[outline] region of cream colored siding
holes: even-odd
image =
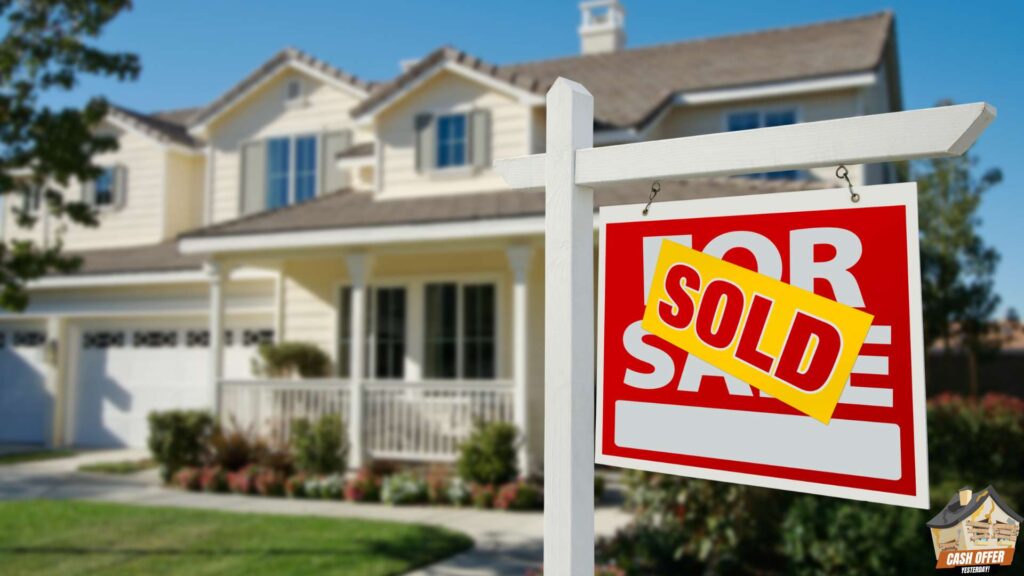
[[[187,155],[171,151],[167,157],[166,189],[167,193],[165,200],[165,237],[173,237],[183,232],[199,227],[202,223],[202,202],[203,194],[204,158],[199,155]]]
[[[727,129],[726,118],[729,113],[753,110],[768,110],[784,108],[796,108],[798,122],[812,122],[861,115],[861,92],[857,90],[845,90],[806,96],[749,100],[717,105],[679,106],[672,110],[650,134],[649,139],[662,139],[722,132]],[[835,183],[834,166],[810,170],[811,177],[830,183]],[[851,179],[855,184],[863,182],[864,173],[863,166],[849,166]]]
[[[337,288],[347,277],[342,256],[336,258],[299,260],[289,261],[284,268],[283,297],[283,339],[290,341],[299,341],[313,343],[334,358],[336,354],[335,350],[337,318]]]
[[[321,133],[326,131],[353,128],[349,110],[359,102],[353,94],[296,72],[289,71],[280,74],[247,98],[246,102],[219,119],[210,127],[213,150],[213,189],[212,216],[214,223],[234,219],[240,215],[240,148],[245,142],[270,137]],[[300,78],[304,86],[306,96],[304,105],[287,106],[284,97],[287,80]],[[368,140],[368,133],[357,131],[353,135],[356,142]]]
[[[118,209],[104,209],[99,212],[99,226],[94,229],[68,223],[64,237],[65,247],[72,250],[98,249],[157,243],[163,239],[163,199],[166,164],[166,149],[153,139],[133,131],[120,131],[119,146],[117,151],[97,156],[94,161],[98,166],[124,165],[127,169],[127,191],[124,206]],[[5,208],[7,238],[42,240],[45,229],[52,240],[60,227],[56,219],[45,223],[42,217],[33,230],[27,231],[14,225],[11,208],[14,203],[20,204],[20,200],[16,200]],[[73,182],[65,194],[68,200],[77,201],[82,199],[82,185]]]
[[[416,170],[414,119],[419,113],[439,114],[465,112],[475,109],[487,109],[490,113],[491,133],[490,154],[491,160],[528,154],[530,145],[529,126],[531,109],[510,96],[486,87],[450,72],[442,72],[428,80],[378,118],[379,136],[382,147],[383,173],[381,193],[388,195],[433,194],[505,189],[506,185],[501,177],[489,168],[476,172],[460,169],[421,173]]]

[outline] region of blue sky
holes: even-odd
[[[263,0],[139,0],[136,7],[111,25],[102,41],[106,47],[134,51],[142,57],[143,74],[134,85],[86,80],[76,93],[52,101],[80,101],[87,94],[101,93],[115,102],[144,111],[191,106],[208,102],[284,46],[295,46],[363,78],[384,79],[397,73],[399,60],[421,56],[441,44],[452,44],[491,62],[504,63],[574,54],[578,50],[577,27],[579,16],[575,0],[523,0],[503,2],[455,1],[418,2],[390,0],[363,1],[293,0],[286,2]],[[651,0],[625,0],[629,45],[637,46],[834,19],[889,9],[895,10],[906,109],[926,107],[945,97],[959,102],[988,101],[997,107],[1000,115],[971,152],[981,158],[980,167],[1000,166],[1005,182],[986,196],[981,213],[983,236],[1003,254],[996,285],[1006,304],[1024,311],[1024,259],[1019,255],[1024,199],[1024,37],[1018,28],[1024,19],[1024,3],[1008,0],[978,4],[940,0],[908,2],[845,1],[841,3],[804,0],[786,1],[655,2]]]

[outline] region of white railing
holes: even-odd
[[[371,458],[397,460],[452,461],[457,457],[459,444],[469,435],[477,422],[514,421],[514,389],[511,381],[487,380],[461,382],[433,381],[422,382],[376,381],[363,383],[362,433],[366,454]],[[350,384],[347,380],[326,379],[322,380],[267,380],[221,381],[219,407],[221,422],[277,442],[286,442],[290,435],[291,422],[297,418],[317,419],[326,414],[339,414],[346,423],[350,423]],[[349,436],[359,431],[348,430]]]
[[[459,444],[469,436],[476,422],[513,421],[514,396],[512,382],[488,380],[489,381],[455,382],[434,381],[419,383],[397,382],[375,382],[365,384],[365,409],[364,415],[366,451],[371,458],[440,461],[451,461],[457,457]]]
[[[304,418],[315,420],[327,414],[339,414],[345,422],[348,418],[350,391],[347,381],[334,379],[317,379],[313,380],[261,380],[221,381],[219,409],[221,422],[278,443],[288,442],[291,424],[295,419]]]

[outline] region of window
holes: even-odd
[[[317,149],[317,137],[312,135],[305,136],[272,138],[266,141],[266,209],[274,209],[309,200],[316,196],[318,164]]]
[[[286,102],[295,102],[300,100],[302,96],[302,84],[300,79],[292,79],[287,83],[285,96]]]
[[[425,301],[426,312],[425,317],[425,330],[424,347],[425,373],[428,378],[456,378],[458,374],[457,359],[458,326],[457,315],[457,286],[453,284],[430,284],[426,286]]]
[[[727,116],[726,123],[728,131],[735,131],[795,124],[797,121],[795,109],[777,109],[765,111],[747,111],[731,113]],[[773,180],[792,180],[800,177],[799,171],[793,170],[748,175],[749,177]]]
[[[404,288],[379,288],[369,293],[373,301],[370,308],[374,311],[373,317],[373,340],[374,374],[376,378],[389,379],[401,379],[404,375],[405,341],[405,299],[406,293]]]
[[[274,209],[289,205],[289,188],[290,140],[286,138],[275,138],[269,140],[267,144],[267,209]]]
[[[437,124],[437,168],[443,168],[463,166],[467,164],[467,124],[465,115],[460,114],[456,115],[447,115],[438,117]]]
[[[317,141],[315,136],[305,136],[295,139],[296,154],[295,169],[295,202],[300,203],[313,198],[316,192]]]
[[[105,168],[94,183],[93,205],[97,207],[104,207],[113,205],[115,198],[115,168]]]
[[[454,283],[441,283],[426,285],[425,339],[425,375],[429,378],[491,379],[496,376],[496,306],[495,287],[491,284],[468,284],[460,286]]]

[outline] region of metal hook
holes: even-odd
[[[852,183],[849,178],[848,173],[848,169],[843,165],[839,165],[836,170],[835,174],[838,179],[845,180],[848,186],[851,202],[856,203],[860,201],[860,195],[854,191]]]
[[[648,215],[649,209],[659,191],[661,190],[661,185],[660,181],[656,180],[652,184],[650,193],[648,201],[642,212],[644,216]]]

